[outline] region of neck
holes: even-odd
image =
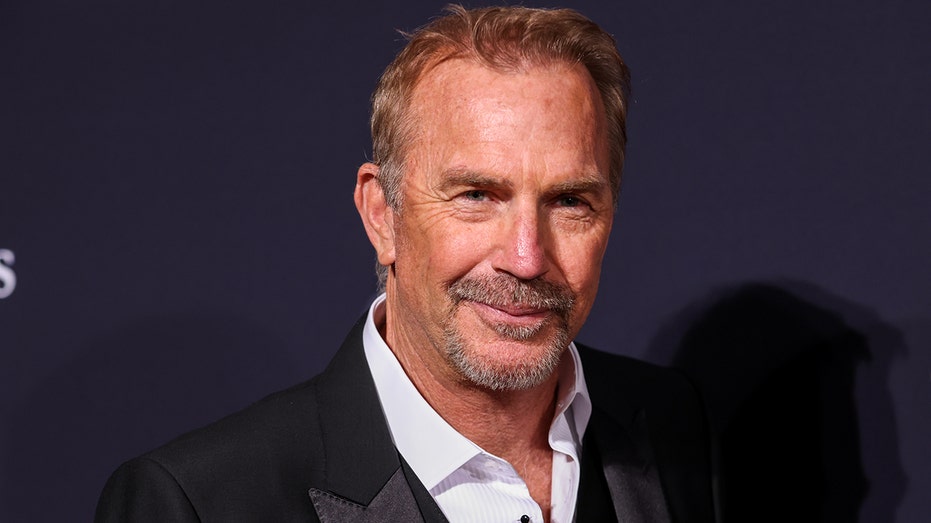
[[[541,383],[531,388],[516,390],[493,390],[478,386],[456,372],[439,355],[441,349],[430,346],[427,340],[415,341],[401,329],[393,328],[389,309],[386,316],[375,317],[381,335],[418,391],[437,413],[461,434],[485,450],[514,464],[524,458],[531,449],[544,448],[549,452],[548,435],[555,408],[559,371],[555,372]]]
[[[544,450],[549,453],[548,435],[554,412],[557,392],[557,381],[555,373],[549,380],[533,388],[515,391],[492,391],[461,382],[446,384],[425,379],[414,382],[418,389],[432,407],[459,432],[485,450],[508,461],[517,468],[517,464],[535,450]]]
[[[412,335],[410,330],[400,329],[392,316],[391,306],[387,303],[383,313],[378,312],[375,319],[381,335],[418,391],[436,412],[458,432],[487,452],[506,460],[524,480],[532,497],[541,506],[545,521],[549,519],[553,454],[548,441],[549,430],[554,416],[559,376],[558,370],[537,386],[522,390],[496,391],[476,385],[457,373],[446,360],[444,348],[431,345],[429,337]],[[564,353],[561,365],[565,365],[568,355]]]
[[[413,382],[429,404],[457,431],[486,451],[507,461],[524,481],[531,496],[541,508],[545,521],[549,521],[552,491],[552,465],[553,453],[548,440],[549,431],[554,413],[557,389],[555,374],[550,380],[533,389],[507,392],[493,392],[465,386],[447,387],[428,381]]]

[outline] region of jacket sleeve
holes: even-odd
[[[145,457],[132,460],[124,464],[109,478],[99,499],[94,519],[95,523],[136,522],[200,522],[199,518],[187,495],[171,473],[154,460]]]

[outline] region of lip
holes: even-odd
[[[468,301],[469,305],[473,307],[482,318],[493,323],[504,323],[527,326],[536,325],[547,319],[553,313],[549,309],[545,309],[529,307],[523,307],[519,305],[506,305],[504,306],[494,305],[478,302]]]

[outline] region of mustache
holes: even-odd
[[[463,278],[450,285],[448,292],[456,305],[464,300],[477,302],[500,307],[518,305],[531,308],[551,310],[564,317],[572,310],[575,300],[575,294],[566,286],[539,279],[529,280],[522,280],[506,274],[496,274],[490,276]]]

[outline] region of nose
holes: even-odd
[[[540,217],[541,210],[535,205],[516,206],[497,231],[499,238],[494,261],[495,269],[509,273],[517,278],[524,280],[531,280],[545,274],[548,269],[545,222]]]

